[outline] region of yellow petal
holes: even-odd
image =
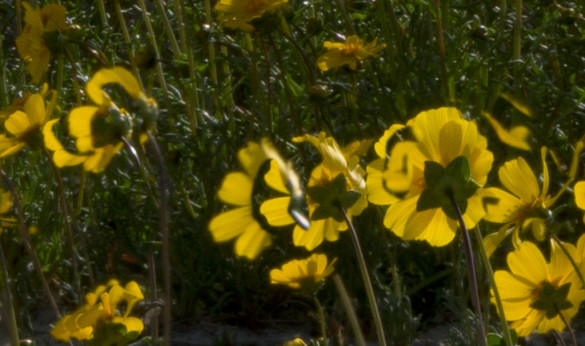
[[[78,138],[83,137],[88,137],[92,135],[91,128],[91,123],[94,116],[99,110],[99,107],[91,106],[81,106],[73,109],[70,113],[68,119],[69,131],[70,135]]]
[[[522,150],[530,151],[531,148],[527,140],[528,140],[531,133],[529,129],[524,126],[516,126],[512,128],[508,131],[501,126],[499,122],[495,119],[487,112],[482,112],[482,115],[487,118],[498,137],[502,142],[512,147]]]
[[[249,142],[247,146],[243,148],[238,151],[238,158],[242,166],[250,178],[251,177],[255,177],[262,164],[268,159],[265,152],[259,144],[254,142]]]
[[[143,329],[144,329],[144,325],[140,318],[132,317],[122,317],[116,316],[112,319],[112,323],[119,324],[123,324],[126,328],[126,332],[129,333],[135,332],[139,334],[142,333]]]
[[[293,244],[296,246],[303,246],[309,251],[311,251],[323,242],[324,238],[325,228],[325,220],[312,220],[309,229],[307,230],[302,229],[300,226],[296,225],[293,231]]]
[[[430,245],[439,247],[449,244],[453,239],[456,233],[457,227],[457,222],[448,218],[440,208],[413,213],[407,222],[405,227],[403,240],[412,240],[414,239],[427,241]]]
[[[292,224],[295,222],[288,212],[288,207],[290,203],[291,199],[290,197],[281,197],[267,200],[261,204],[260,208],[260,212],[266,217],[268,223],[273,226],[284,226]]]
[[[402,201],[397,202],[391,205],[388,209],[385,215],[384,222],[384,226],[389,229],[399,237],[403,238],[404,236],[406,224],[411,215],[416,211],[416,207],[418,196],[415,196]]]
[[[585,181],[580,181],[575,184],[574,189],[575,202],[577,206],[581,209],[585,210]]]
[[[265,174],[264,178],[266,183],[273,189],[282,193],[286,194],[290,194],[283,181],[283,178],[279,164],[276,160],[270,160],[270,167],[269,171]]]
[[[374,145],[374,149],[379,158],[383,158],[384,159],[388,156],[390,151],[388,147],[388,143],[395,133],[400,130],[406,126],[399,124],[393,124],[390,128],[386,130],[382,136]]]
[[[36,125],[40,125],[44,123],[46,118],[45,102],[43,98],[40,94],[32,94],[27,100],[24,106],[24,110],[28,117],[31,126]]]
[[[8,132],[16,136],[22,135],[30,128],[31,124],[27,115],[27,114],[22,111],[17,111],[10,115],[10,116],[5,122],[5,127]]]
[[[385,186],[384,181],[383,173],[384,165],[385,160],[380,158],[373,161],[367,167],[367,174],[366,183],[368,191],[368,201],[374,204],[379,205],[389,205],[400,200],[388,191]]]
[[[47,122],[43,127],[43,134],[45,146],[48,150],[54,151],[63,150],[64,148],[53,132],[53,126],[61,119],[55,119]]]
[[[235,251],[238,256],[243,256],[249,259],[254,259],[266,248],[272,244],[272,240],[270,234],[261,228],[262,227],[255,221],[248,224],[243,233],[237,238],[235,245]]]
[[[498,174],[500,181],[508,190],[518,197],[524,202],[531,205],[533,201],[539,197],[540,191],[537,180],[531,168],[522,157],[506,162],[499,170]]]
[[[513,195],[503,190],[496,188],[485,188],[482,193],[483,199],[483,205],[486,211],[484,219],[491,222],[500,223],[509,223],[517,220],[519,212],[521,213],[525,205],[522,201]]]
[[[252,209],[250,205],[245,207],[237,208],[220,214],[214,217],[210,222],[209,229],[213,237],[216,242],[222,242],[230,240],[242,234],[250,223],[256,223],[252,215]]]
[[[507,224],[498,229],[500,230],[487,235],[483,239],[482,243],[484,247],[486,254],[489,258],[497,248],[502,241],[508,236],[510,235],[514,228]]]
[[[512,252],[508,255],[507,260],[510,269],[512,273],[528,281],[535,287],[547,278],[547,264],[544,257],[538,248],[533,243],[524,241],[520,244],[518,250]]]
[[[112,68],[104,68],[95,73],[88,83],[86,89],[89,96],[96,104],[100,105],[107,104],[108,97],[103,89],[106,84],[118,84],[134,99],[145,97],[136,78],[127,70],[121,67],[114,67]]]
[[[218,197],[224,202],[238,206],[252,205],[252,195],[253,183],[249,176],[241,172],[233,172],[226,175],[218,192]]]

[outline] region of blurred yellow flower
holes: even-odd
[[[238,256],[244,256],[250,259],[255,259],[266,247],[270,246],[272,242],[270,234],[263,229],[254,216],[253,196],[254,181],[262,163],[268,158],[259,143],[249,142],[247,146],[238,152],[238,158],[244,170],[227,174],[223,181],[218,194],[219,199],[228,204],[235,206],[235,208],[221,213],[213,218],[209,224],[209,229],[215,242],[225,242],[237,238],[235,245],[235,251]]]
[[[58,341],[67,342],[72,338],[79,340],[91,340],[98,337],[99,330],[109,324],[118,324],[123,325],[126,329],[126,341],[130,341],[138,336],[144,328],[143,322],[138,318],[129,316],[132,309],[135,304],[144,298],[144,297],[137,283],[131,280],[124,288],[115,280],[111,280],[107,285],[102,285],[96,288],[93,292],[88,293],[85,297],[87,303],[74,312],[63,317],[55,326],[51,331],[51,335]],[[123,302],[126,304],[124,314],[121,316],[117,315],[118,306]]]
[[[335,259],[328,264],[327,256],[323,254],[312,254],[309,258],[302,260],[293,260],[286,263],[279,269],[271,269],[270,274],[271,284],[283,284],[295,289],[299,289],[306,284],[312,285],[313,284],[318,283],[328,276],[332,274],[334,270],[333,266],[337,259]]]
[[[458,225],[456,218],[448,216],[442,208],[435,207],[417,211],[420,196],[428,187],[425,178],[425,165],[430,162],[445,168],[457,159],[464,157],[468,163],[471,181],[480,187],[485,183],[493,161],[493,155],[487,148],[487,140],[479,132],[475,122],[466,120],[457,109],[445,107],[422,112],[408,122],[406,126],[411,129],[416,141],[402,141],[393,146],[387,164],[381,166],[380,160],[369,169],[382,170],[383,181],[369,180],[373,185],[367,190],[384,188],[400,198],[399,202],[385,196],[380,202],[391,204],[384,218],[384,225],[398,236],[406,240],[423,240],[434,246],[444,246],[451,242],[455,235]],[[471,229],[484,215],[480,188],[464,201],[467,205],[463,217],[467,227]],[[378,145],[376,150],[381,157],[387,151],[384,145]]]
[[[33,94],[27,97],[22,110],[17,110],[10,115],[3,124],[9,135],[4,134],[0,134],[0,158],[14,154],[28,144],[34,145],[40,138],[41,129],[48,119],[48,113],[45,104],[45,100],[41,94]]]
[[[513,244],[516,246],[520,244],[520,231],[530,228],[535,239],[539,241],[545,241],[547,216],[551,213],[550,208],[565,190],[566,186],[562,188],[554,197],[548,196],[549,182],[549,172],[546,163],[547,147],[542,147],[541,152],[541,157],[543,169],[543,184],[540,188],[537,178],[528,164],[522,157],[507,162],[497,171],[501,183],[510,193],[500,189],[491,187],[484,189],[483,194],[486,213],[485,220],[496,223],[505,223],[498,231],[486,236],[483,241],[488,257],[492,254],[503,239],[512,233],[513,237]]]
[[[504,143],[512,147],[523,150],[530,151],[531,149],[530,145],[527,140],[528,140],[531,133],[527,127],[523,126],[516,126],[508,130],[504,129],[499,122],[488,113],[483,111],[483,116],[488,120],[495,131],[500,140]]]
[[[23,59],[27,61],[27,70],[31,75],[33,84],[40,82],[41,78],[48,69],[51,56],[51,52],[45,41],[45,33],[52,31],[64,31],[68,29],[65,16],[66,8],[58,4],[51,4],[45,5],[41,10],[37,5],[34,9],[27,1],[22,3],[25,10],[25,15],[24,17],[25,25],[21,33],[16,39],[16,46],[19,54]]]
[[[578,275],[567,256],[557,243],[551,242],[550,263],[547,263],[542,253],[532,242],[522,242],[517,249],[508,255],[507,260],[510,271],[500,270],[495,272],[495,280],[501,299],[507,321],[513,321],[509,326],[517,331],[518,336],[526,336],[532,333],[535,329],[540,333],[546,333],[551,330],[561,331],[566,328],[562,318],[569,322],[578,311],[585,297],[585,292],[582,288]],[[577,250],[572,244],[562,244],[570,255],[577,259]]]
[[[320,70],[325,71],[345,65],[354,71],[357,67],[357,63],[366,59],[377,55],[380,51],[386,47],[386,44],[377,44],[377,38],[372,42],[365,44],[362,39],[355,35],[350,35],[344,43],[325,41],[323,45],[328,51],[317,59],[317,65]]]
[[[293,243],[297,246],[303,246],[310,251],[320,245],[324,239],[328,241],[337,241],[339,237],[339,232],[347,230],[347,225],[341,217],[337,219],[326,212],[320,216],[315,212],[320,208],[327,208],[312,196],[310,190],[330,187],[340,174],[344,179],[342,189],[344,193],[350,191],[355,193],[356,199],[350,207],[346,210],[349,217],[358,216],[367,206],[367,194],[363,170],[359,164],[359,159],[355,151],[360,149],[360,145],[351,144],[342,150],[332,137],[328,137],[322,132],[317,137],[309,135],[293,138],[293,142],[309,142],[319,151],[322,157],[322,162],[314,168],[309,179],[306,200],[311,221],[308,230],[297,224],[293,231]],[[295,220],[288,214],[288,206],[291,200],[290,195],[267,200],[260,206],[260,211],[266,218],[269,224],[276,226],[283,226],[293,224]],[[270,169],[265,176],[265,181],[271,188],[288,195],[288,191],[285,187],[279,174],[278,162],[272,161]]]
[[[583,210],[585,210],[585,181],[580,181],[575,184],[574,189],[574,194],[575,202],[577,207]],[[584,214],[583,221],[585,224],[585,216]]]
[[[53,128],[60,120],[55,119],[48,122],[43,129],[46,147],[53,152],[53,160],[58,167],[71,166],[83,163],[84,169],[96,173],[102,172],[124,145],[124,141],[132,136],[134,121],[126,110],[118,107],[104,89],[106,85],[115,84],[120,86],[139,104],[142,118],[138,119],[140,123],[139,130],[141,143],[147,139],[146,133],[153,125],[158,109],[155,101],[145,96],[138,82],[131,73],[120,67],[100,69],[91,79],[86,86],[87,95],[99,106],[83,106],[75,108],[69,114],[67,123],[70,136],[75,138],[77,153],[73,153],[67,150],[56,137]]]
[[[232,29],[240,29],[246,31],[253,31],[255,27],[249,23],[269,12],[273,12],[287,3],[288,3],[288,0],[221,0],[215,5],[215,9],[218,13],[219,11],[218,20],[225,26]]]

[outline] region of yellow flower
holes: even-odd
[[[254,142],[249,142],[248,146],[238,151],[238,158],[245,171],[230,172],[223,180],[218,196],[223,202],[235,206],[235,208],[224,212],[214,217],[209,224],[209,229],[216,242],[225,242],[237,238],[235,245],[235,251],[237,255],[253,259],[257,257],[263,249],[271,245],[272,241],[270,234],[263,229],[254,216],[252,195],[256,176],[260,167],[267,157],[260,145]]]
[[[353,35],[348,37],[344,43],[325,41],[324,46],[328,51],[319,57],[317,61],[317,65],[320,70],[324,71],[345,65],[348,65],[350,69],[355,70],[358,62],[377,55],[380,51],[386,47],[386,44],[377,44],[377,38],[372,42],[365,44],[362,39],[355,35]]]
[[[45,101],[41,94],[33,94],[28,96],[22,110],[18,110],[11,114],[6,120],[4,124],[5,129],[11,135],[0,134],[0,158],[8,156],[17,152],[27,144],[35,144],[40,134],[41,127],[45,124],[48,119],[48,113],[45,107]]]
[[[45,72],[47,72],[51,56],[51,52],[44,39],[46,33],[50,31],[64,31],[68,29],[65,16],[66,8],[58,4],[51,4],[44,6],[41,10],[38,6],[34,8],[27,2],[22,2],[25,9],[25,26],[16,41],[17,50],[21,57],[27,61],[27,70],[31,75],[33,84],[38,83]]]
[[[577,313],[585,297],[585,290],[581,289],[581,283],[569,259],[557,243],[551,242],[552,246],[549,264],[534,243],[522,242],[517,249],[508,255],[507,260],[510,271],[498,270],[495,274],[495,281],[501,298],[506,320],[513,321],[509,326],[517,331],[518,336],[527,336],[537,329],[538,333],[546,333],[551,330],[563,331],[565,324],[562,320],[560,314],[568,321]],[[573,258],[577,258],[577,251],[572,244],[563,244],[565,248]]]
[[[249,23],[269,12],[273,12],[288,2],[288,0],[220,0],[215,6],[215,10],[219,12],[218,19],[224,26],[233,29],[240,29],[246,31],[253,31],[255,27]]]
[[[295,289],[299,289],[305,284],[313,284],[318,283],[334,272],[334,267],[333,266],[337,259],[328,264],[327,256],[323,254],[312,254],[309,258],[302,260],[293,260],[285,264],[279,269],[272,269],[270,272],[271,284],[283,284]]]
[[[443,246],[451,242],[455,235],[458,225],[457,220],[447,215],[442,208],[435,207],[420,211],[416,211],[420,196],[428,188],[425,178],[425,163],[432,162],[444,168],[460,157],[465,157],[468,162],[471,180],[480,186],[485,183],[493,161],[493,155],[487,148],[487,141],[478,131],[476,124],[463,118],[462,114],[455,108],[439,108],[420,113],[407,123],[417,141],[402,141],[394,145],[385,167],[379,161],[370,168],[379,171],[383,168],[384,185],[378,180],[369,180],[373,184],[367,190],[384,187],[393,194],[401,197],[399,201],[393,201],[387,197],[380,202],[391,204],[384,218],[384,225],[398,236],[406,240],[423,240],[434,246]],[[484,215],[481,197],[481,188],[466,199],[467,205],[463,217],[468,228],[472,228]],[[385,146],[378,145],[379,157],[386,152]]]
[[[510,193],[497,188],[487,188],[483,190],[486,212],[485,219],[491,222],[504,224],[498,231],[486,236],[483,241],[488,257],[508,235],[513,234],[513,243],[517,246],[520,242],[519,231],[530,228],[536,240],[541,241],[545,239],[546,231],[545,227],[550,208],[565,190],[566,186],[562,188],[554,197],[548,196],[549,180],[549,172],[545,160],[548,149],[544,146],[541,150],[541,157],[543,168],[543,182],[542,189],[539,185],[537,178],[528,164],[522,157],[507,162],[497,171],[501,183]]]
[[[308,186],[309,191],[313,188],[326,188],[332,185],[333,180],[341,174],[345,180],[344,191],[352,191],[359,194],[359,198],[347,209],[347,213],[350,218],[359,215],[367,206],[367,196],[363,170],[359,165],[359,157],[355,154],[355,150],[361,147],[350,143],[343,151],[332,137],[327,137],[323,132],[317,137],[309,135],[293,138],[293,142],[308,142],[315,146],[320,153],[323,160],[321,164],[314,168],[309,179]],[[328,241],[337,241],[339,237],[339,232],[347,230],[347,225],[343,219],[336,219],[328,215],[317,217],[316,210],[322,206],[318,201],[311,197],[310,191],[306,197],[311,222],[308,229],[304,229],[299,225],[295,225],[293,232],[293,243],[297,246],[303,246],[310,251],[320,245],[324,239]],[[268,199],[261,205],[260,210],[270,224],[274,226],[285,226],[295,223],[288,213],[288,206],[291,200],[290,196]],[[265,176],[266,183],[272,188],[285,194],[289,194],[280,177],[278,163],[271,160],[271,168]]]
[[[140,143],[144,142],[147,138],[146,133],[153,125],[158,109],[155,101],[145,96],[137,80],[125,69],[118,67],[99,70],[88,83],[86,87],[87,94],[99,106],[83,106],[75,108],[70,112],[67,123],[70,135],[75,138],[75,142],[78,153],[72,153],[65,148],[54,134],[53,127],[58,123],[59,119],[49,121],[43,129],[46,147],[53,152],[53,160],[58,167],[71,166],[83,163],[84,169],[96,173],[103,171],[113,158],[124,146],[123,140],[127,140],[132,135],[133,120],[125,109],[120,108],[111,100],[110,96],[103,88],[109,84],[116,84],[120,86],[139,104],[142,118],[138,119],[139,123]]]
[[[85,296],[86,304],[74,312],[63,317],[55,326],[51,331],[51,335],[58,341],[67,342],[72,338],[80,340],[90,340],[98,336],[99,329],[105,325],[110,324],[121,324],[125,326],[127,334],[131,340],[140,334],[144,328],[143,322],[137,317],[128,317],[134,305],[144,297],[137,283],[133,281],[129,282],[125,287],[120,286],[116,280],[111,280],[108,284],[97,287],[95,291],[89,293]],[[125,313],[121,316],[117,315],[117,307],[122,301],[126,303]]]

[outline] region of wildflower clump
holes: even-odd
[[[370,57],[374,57],[382,50],[386,47],[386,44],[378,44],[376,39],[370,43],[364,44],[364,41],[356,35],[352,35],[347,38],[345,42],[338,42],[324,41],[323,46],[327,51],[317,59],[317,67],[322,71],[327,71],[331,69],[346,65],[352,70],[356,70],[358,62],[360,62]]]
[[[117,280],[112,280],[106,285],[101,285],[85,296],[86,304],[81,307],[74,312],[63,317],[50,332],[57,341],[68,342],[73,338],[82,341],[86,340],[98,345],[125,344],[137,338],[144,328],[143,322],[137,317],[129,316],[135,304],[144,299],[143,295],[137,282],[131,281],[122,287]],[[126,304],[125,310],[122,314],[117,310],[122,302]]]

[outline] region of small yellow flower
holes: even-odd
[[[27,2],[22,2],[25,9],[25,25],[21,33],[16,40],[16,44],[18,52],[23,59],[27,61],[27,69],[32,77],[32,83],[35,84],[39,82],[44,74],[47,72],[51,56],[51,52],[44,39],[46,33],[52,31],[64,31],[68,29],[65,16],[66,8],[58,4],[49,4],[40,9],[38,6],[34,8]]]
[[[319,57],[317,61],[317,65],[320,70],[324,71],[345,65],[354,71],[357,67],[357,63],[366,59],[377,55],[380,51],[386,47],[386,44],[377,44],[377,38],[372,42],[365,44],[362,39],[355,35],[353,35],[348,37],[344,43],[325,41],[324,46],[328,51]]]
[[[288,2],[288,0],[221,0],[215,5],[215,9],[218,13],[219,11],[218,20],[220,22],[225,26],[232,29],[240,29],[246,31],[253,31],[255,27],[249,23],[267,13],[274,12]]]
[[[520,230],[531,229],[536,240],[541,241],[545,240],[546,230],[546,219],[551,207],[565,190],[567,185],[560,189],[556,196],[548,196],[549,180],[549,172],[546,163],[547,147],[542,147],[541,152],[541,157],[543,168],[543,184],[540,188],[537,178],[528,164],[522,157],[507,162],[497,171],[501,183],[510,193],[497,188],[486,188],[483,192],[486,211],[485,220],[496,223],[504,224],[498,231],[486,236],[483,241],[488,257],[508,235],[513,234],[513,243],[516,245],[520,244]]]
[[[487,148],[487,140],[479,132],[475,122],[464,119],[462,114],[455,108],[446,107],[422,112],[408,122],[405,126],[411,129],[416,141],[402,141],[393,146],[385,164],[380,159],[371,164],[370,170],[382,171],[383,181],[371,179],[372,186],[368,186],[368,190],[384,188],[396,197],[400,196],[400,201],[394,201],[389,197],[382,197],[378,204],[391,204],[384,217],[384,225],[398,236],[406,240],[423,240],[434,246],[444,246],[452,241],[459,225],[456,219],[447,215],[443,209],[438,207],[417,211],[417,206],[422,193],[428,188],[425,178],[425,166],[428,161],[445,168],[459,157],[464,157],[469,165],[470,177],[479,187],[485,183],[493,161],[493,155]],[[467,205],[463,218],[468,228],[472,229],[485,213],[482,205],[481,189],[477,189],[466,201]],[[379,156],[385,156],[387,139],[379,143],[376,149]],[[388,137],[401,127],[392,129],[384,136]]]
[[[328,264],[327,256],[323,254],[312,254],[309,258],[302,260],[293,260],[285,264],[279,269],[272,269],[270,272],[271,284],[283,284],[295,289],[299,289],[305,284],[313,284],[318,283],[328,276],[332,274],[334,270],[333,266],[337,259],[335,259]]]
[[[546,333],[551,330],[564,331],[565,325],[560,315],[569,322],[578,311],[581,304],[585,299],[585,291],[581,287],[581,283],[569,259],[557,243],[551,242],[552,248],[550,258],[550,263],[547,263],[541,252],[532,242],[522,242],[517,249],[508,255],[507,260],[510,271],[500,270],[495,273],[495,281],[501,298],[506,320],[513,321],[509,326],[517,331],[518,336],[526,336],[532,333],[535,329],[540,333]],[[568,253],[574,258],[578,258],[576,248],[570,244],[563,244]]]
[[[86,304],[74,312],[63,317],[55,326],[51,331],[51,335],[58,341],[67,342],[72,338],[79,340],[90,340],[94,338],[97,331],[106,324],[121,324],[125,326],[126,332],[130,337],[139,335],[144,328],[143,322],[138,318],[129,316],[132,309],[135,304],[144,298],[144,297],[137,283],[133,281],[129,282],[125,287],[120,286],[116,280],[112,280],[106,285],[101,285],[85,296]],[[120,316],[117,313],[118,305],[124,301],[126,304],[124,315]]]
[[[14,154],[28,144],[35,144],[39,137],[42,127],[48,119],[48,114],[42,94],[33,94],[27,97],[22,110],[18,110],[11,114],[5,121],[4,126],[9,135],[4,134],[0,134],[0,158]]]
[[[216,242],[225,242],[237,238],[235,245],[235,251],[238,256],[244,256],[250,259],[254,259],[266,248],[272,244],[271,235],[263,229],[254,216],[252,196],[254,185],[254,181],[260,167],[267,157],[261,146],[254,142],[249,142],[248,146],[238,151],[238,158],[244,170],[230,173],[225,177],[218,193],[219,199],[228,204],[235,206],[235,208],[224,212],[214,217],[209,224],[209,229]]]

